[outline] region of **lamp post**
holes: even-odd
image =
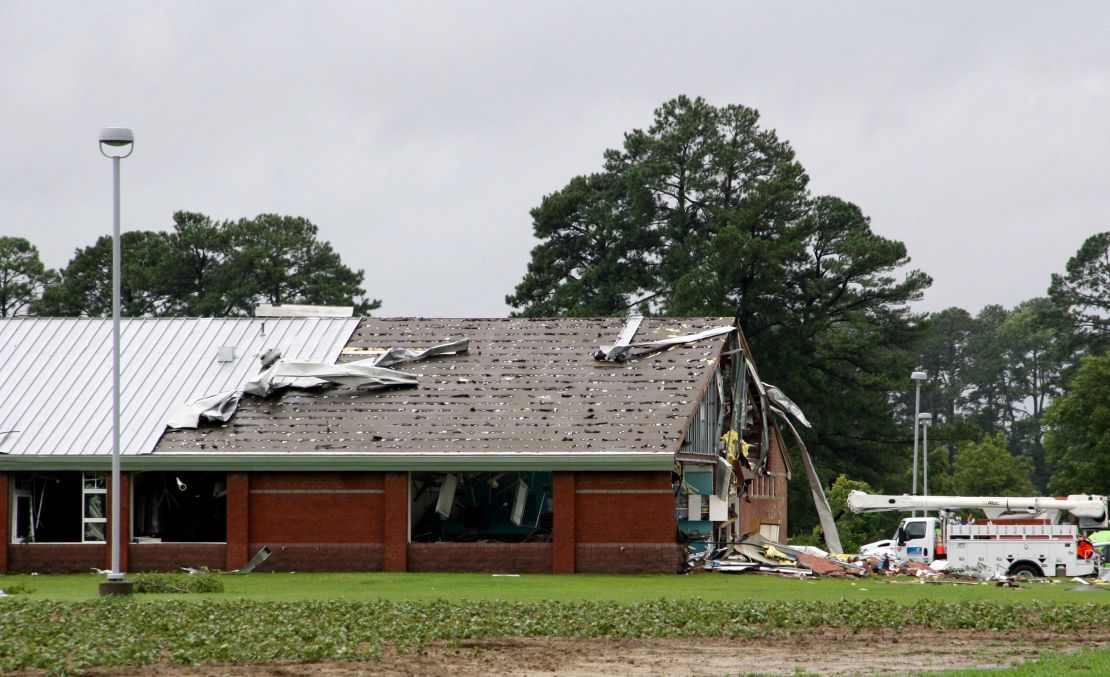
[[[913,470],[912,475],[912,495],[917,496],[918,453],[918,420],[920,413],[920,398],[921,384],[928,378],[926,372],[922,371],[915,371],[911,373],[911,379],[915,382],[916,388],[914,426]],[[916,517],[916,510],[914,510],[911,515]]]
[[[928,454],[929,450],[928,443],[928,430],[932,421],[932,415],[929,413],[920,413],[918,419],[919,423],[922,428],[922,434],[923,438],[922,445],[923,475],[923,496],[927,499],[929,495],[928,484]],[[923,512],[927,515],[928,511],[927,509]]]
[[[107,577],[109,581],[120,581],[124,578],[120,568],[120,492],[121,484],[120,461],[120,295],[121,283],[120,214],[120,160],[133,152],[134,138],[132,130],[125,128],[108,127],[101,130],[99,140],[101,154],[113,160],[113,250],[112,271],[113,367],[113,418],[111,480],[111,570]]]

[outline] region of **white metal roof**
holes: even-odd
[[[194,399],[236,389],[259,372],[258,355],[270,348],[279,348],[286,359],[334,362],[359,322],[358,318],[124,318],[121,331],[121,453],[127,456],[151,452],[165,428],[165,421],[179,406]],[[112,322],[107,319],[67,318],[16,318],[0,320],[0,455],[111,455],[112,447]],[[234,346],[234,359],[229,362],[217,361],[221,346]]]

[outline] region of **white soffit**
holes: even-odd
[[[121,452],[126,455],[150,453],[163,433],[167,416],[185,402],[237,388],[259,373],[259,354],[277,347],[287,359],[333,363],[357,326],[360,318],[135,318],[121,321]],[[112,321],[82,318],[17,318],[0,320],[0,455],[111,455],[112,446]],[[226,360],[228,347],[235,347],[232,361],[220,361],[221,348]]]

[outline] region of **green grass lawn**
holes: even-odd
[[[1029,583],[1018,589],[988,585],[923,584],[912,578],[893,579],[875,576],[858,579],[797,580],[771,576],[706,574],[684,576],[668,575],[541,575],[493,576],[484,574],[286,573],[256,573],[248,575],[221,574],[225,589],[223,593],[176,595],[137,595],[137,599],[240,599],[264,601],[349,600],[431,601],[436,600],[501,600],[517,602],[600,600],[627,603],[664,599],[681,600],[697,598],[720,601],[826,601],[879,599],[910,605],[920,600],[1079,603],[1110,603],[1110,587],[1081,593],[1067,590],[1077,585],[1065,579],[1055,583]],[[80,600],[98,597],[97,586],[104,576],[89,574],[67,575],[0,575],[0,589],[14,586],[29,589],[31,593],[17,597],[62,600]]]
[[[1016,589],[985,585],[922,584],[913,579],[882,578],[801,580],[749,575],[552,576],[548,575],[495,576],[471,574],[258,574],[220,576],[225,592],[200,594],[137,594],[130,598],[98,598],[97,585],[104,577],[90,574],[58,576],[0,575],[0,588],[19,592],[0,600],[0,671],[36,669],[62,673],[97,667],[137,665],[166,661],[187,664],[338,660],[373,660],[386,645],[413,652],[428,642],[466,638],[529,637],[618,638],[710,637],[740,641],[811,632],[821,627],[869,633],[878,629],[991,632],[1034,629],[1071,636],[1092,626],[1110,627],[1110,591],[1072,592],[1073,581],[1029,585]],[[1053,656],[1015,669],[990,674],[1044,675],[1083,671],[1106,674],[1110,651],[1091,651]]]
[[[1037,660],[1004,669],[992,668],[956,670],[928,673],[928,677],[1057,677],[1063,675],[1110,675],[1110,649],[1095,649],[1069,653],[1051,653]]]

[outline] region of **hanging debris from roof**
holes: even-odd
[[[807,448],[797,430],[783,411],[772,405],[771,409],[790,429],[797,445],[805,467],[809,484],[827,546],[835,553],[842,553],[843,549],[830,505],[824,492],[820,480],[817,475]],[[802,416],[798,419],[809,427],[809,425]],[[792,401],[782,396],[791,405],[797,408]]]
[[[232,391],[198,399],[184,405],[174,412],[165,424],[171,428],[197,428],[201,421],[226,422],[233,417],[242,394],[265,397],[285,388],[309,389],[332,384],[365,389],[377,389],[401,387],[415,387],[419,384],[417,375],[389,368],[389,366],[414,362],[438,355],[465,353],[469,351],[469,339],[465,338],[441,344],[419,351],[398,347],[390,349],[375,357],[344,363],[330,364],[302,361],[284,361],[279,350],[271,348],[260,355],[262,370],[256,377],[247,381],[241,391]]]
[[[622,332],[616,343],[611,346],[602,346],[594,356],[596,360],[601,361],[624,362],[634,357],[641,357],[669,347],[699,341],[735,331],[735,326],[726,326],[713,328],[694,334],[681,335],[663,339],[639,342],[630,342],[630,336],[627,343],[622,343],[621,339],[633,321],[638,318],[633,317]],[[629,354],[633,348],[642,349],[639,353]]]

